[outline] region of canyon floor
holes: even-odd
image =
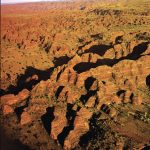
[[[84,1],[76,0],[78,1],[26,3],[21,4],[1,5],[1,85],[0,89],[1,147],[2,150],[85,150],[146,150],[150,149],[150,0],[94,0]]]

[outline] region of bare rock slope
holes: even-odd
[[[150,32],[148,28],[149,24],[149,10],[139,10],[127,8],[115,9],[113,5],[109,5],[105,6],[106,9],[94,4],[90,7],[86,2],[86,8],[77,10],[78,7],[70,8],[71,4],[69,2],[69,9],[65,10],[54,10],[43,12],[40,5],[36,15],[31,11],[36,17],[31,21],[32,17],[28,14],[21,18],[16,15],[12,16],[6,11],[3,20],[7,23],[3,25],[2,36],[2,43],[3,49],[2,54],[1,89],[0,106],[1,126],[6,136],[17,143],[21,143],[25,149],[35,149],[39,150],[62,149],[68,150],[75,149],[118,149],[139,148],[148,147],[150,137],[149,122],[150,124],[149,113],[150,109],[149,105],[150,95]],[[25,12],[16,5],[16,12]],[[128,16],[131,12],[133,16]],[[74,13],[67,14],[71,11]],[[116,7],[121,3],[117,3]],[[43,14],[40,14],[40,9]],[[67,7],[64,2],[65,8]],[[77,2],[76,6],[79,6]]]
[[[24,127],[25,126],[36,126],[37,130],[44,130],[46,134],[51,136],[49,138],[56,140],[66,149],[71,149],[76,147],[80,141],[81,137],[88,132],[90,128],[89,124],[90,120],[94,114],[102,111],[104,107],[114,104],[129,103],[136,106],[141,105],[144,101],[139,91],[138,93],[138,88],[149,86],[146,80],[149,80],[150,68],[150,47],[148,42],[144,41],[130,42],[127,46],[122,40],[122,42],[106,45],[101,44],[95,46],[99,46],[101,48],[91,49],[93,48],[83,50],[73,56],[68,63],[57,67],[54,69],[48,80],[39,82],[30,92],[25,89],[16,95],[9,94],[1,97],[1,103],[3,110],[3,115],[7,116],[17,117],[14,113],[15,111],[19,118],[18,126]],[[28,138],[23,142],[27,145],[29,141],[35,146],[37,142],[41,141],[36,138],[31,140],[27,140],[34,131],[27,133]],[[116,115],[111,108],[107,113],[110,117],[114,117]],[[115,33],[116,37],[115,42],[118,38],[118,33]],[[40,139],[40,134],[36,136]],[[114,41],[110,41],[111,44]]]

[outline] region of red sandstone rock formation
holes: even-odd
[[[118,31],[114,32],[110,31],[111,28],[124,27],[143,24],[148,25],[148,21],[144,15],[135,15],[133,21],[130,18],[127,11],[109,10],[101,9],[88,8],[85,13],[81,10],[77,11],[80,5],[76,3],[75,9],[70,6],[63,5],[63,10],[57,10],[59,5],[55,7],[45,4],[41,7],[39,2],[37,10],[33,10],[34,4],[30,5],[32,10],[27,13],[38,12],[32,20],[26,13],[25,17],[15,16],[14,18],[8,15],[3,16],[4,24],[2,21],[2,44],[6,50],[2,52],[2,89],[5,90],[0,99],[2,111],[2,117],[12,120],[16,120],[15,125],[12,129],[21,128],[19,135],[24,144],[31,145],[36,149],[41,144],[40,149],[49,149],[51,146],[50,139],[56,140],[65,149],[69,150],[75,148],[80,141],[81,137],[87,133],[90,129],[90,120],[95,113],[105,113],[108,118],[113,120],[119,114],[113,105],[118,106],[130,104],[133,107],[143,106],[145,100],[139,89],[149,86],[147,82],[150,72],[150,48],[149,39],[145,36],[150,33],[147,31],[141,35],[141,31]],[[5,92],[12,93],[8,89],[9,85],[14,83],[15,94],[5,94]],[[21,9],[16,4],[16,12],[24,13],[24,8],[28,9],[25,4]],[[76,12],[68,15],[64,9],[72,9]],[[10,10],[5,11],[5,13],[14,12],[12,5]],[[116,143],[118,149],[123,147],[120,143]],[[32,128],[33,132],[28,130],[28,126]],[[9,55],[10,60],[4,56]],[[44,12],[44,8],[50,12]],[[108,30],[110,33],[104,33]],[[40,14],[41,8],[43,12]],[[98,31],[101,27],[102,31]],[[49,10],[50,7],[54,10]]]

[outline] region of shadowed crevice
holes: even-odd
[[[87,146],[89,142],[90,141],[95,139],[97,140],[101,140],[99,141],[103,140],[104,136],[105,136],[106,130],[103,126],[104,126],[102,121],[99,125],[97,122],[98,119],[101,115],[101,113],[98,114],[93,114],[92,119],[91,117],[90,122],[89,124],[90,128],[88,132],[81,137],[80,140],[79,145],[83,148]],[[97,146],[96,150],[100,149],[100,147],[98,148]]]
[[[71,56],[71,58],[67,56],[62,56],[58,58],[55,57],[53,61],[53,62],[55,66],[56,67],[61,66],[68,63],[72,58]]]
[[[44,71],[42,70],[37,69],[32,67],[28,67],[25,72],[25,74],[22,74],[17,77],[17,84],[16,86],[10,85],[6,91],[4,92],[3,90],[2,94],[4,95],[5,94],[18,94],[21,90],[26,89],[31,90],[33,87],[34,86],[42,80],[46,81],[47,80],[49,79],[54,69],[55,68],[51,68]],[[37,81],[36,79],[35,81],[34,79],[28,82],[27,83],[27,79],[32,77],[33,75],[37,75],[38,77]]]
[[[99,39],[102,40],[103,38],[103,34],[94,34],[90,36],[95,40]]]
[[[107,45],[101,44],[103,45],[95,45],[91,47],[91,48],[87,50],[83,53],[81,55],[86,53],[90,53],[97,54],[101,56],[103,56],[108,49],[112,48],[112,46],[111,45]]]
[[[72,68],[78,73],[80,73],[90,70],[91,68],[95,68],[96,66],[96,64],[94,63],[86,62],[82,62],[77,64]]]
[[[67,104],[67,110],[66,117],[68,121],[68,126],[64,127],[63,131],[59,134],[57,138],[62,147],[64,146],[64,142],[67,136],[69,135],[70,131],[74,129],[74,122],[76,115],[77,112],[74,110],[72,110],[73,105],[71,104]]]
[[[88,77],[85,81],[85,87],[87,91],[89,91],[91,86],[92,86],[94,82],[96,79],[92,77]]]
[[[54,111],[54,107],[49,107],[46,109],[46,113],[43,115],[41,117],[42,122],[45,129],[50,136],[51,128],[51,123],[54,119],[55,118],[53,113]]]
[[[64,70],[65,69],[62,70],[57,74],[56,81],[58,81],[60,77]]]
[[[117,44],[121,44],[123,41],[123,36],[117,36],[115,40],[116,45]]]
[[[150,146],[145,146],[145,147],[141,149],[143,150],[149,150],[150,148]]]
[[[139,57],[140,59],[141,54],[145,52],[147,50],[149,42],[144,42],[138,45],[133,48],[133,52],[130,54],[129,54],[125,57],[126,59],[137,60]]]
[[[143,53],[147,50],[148,46],[149,43],[147,42],[145,42],[140,44],[136,46],[135,46],[132,52],[133,53],[131,53],[124,57],[122,57],[118,59],[98,59],[96,63],[88,62],[82,62],[78,64],[76,64],[73,68],[76,72],[80,74],[80,73],[85,72],[93,68],[97,68],[95,67],[106,65],[111,67],[116,64],[120,62],[120,61],[127,60],[136,60],[143,56],[142,53]]]
[[[109,106],[105,104],[104,103],[101,107],[101,109],[104,113],[109,114],[110,110]]]
[[[43,48],[47,54],[48,53],[49,53],[50,50],[52,45],[51,43],[45,43],[43,47]]]
[[[24,109],[25,107],[26,109],[26,106],[23,106],[15,108],[15,110],[14,110],[17,116],[19,121],[21,120],[21,114],[23,113]]]
[[[150,89],[150,73],[146,78],[146,84]]]
[[[89,92],[85,95],[81,95],[80,100],[83,104],[87,104],[86,103],[90,97],[94,96],[97,92],[97,90],[92,90],[88,91]]]
[[[55,94],[56,98],[58,98],[62,90],[63,90],[64,86],[59,86]]]
[[[125,93],[125,90],[120,90],[116,93],[117,95],[118,96],[119,96]]]
[[[27,99],[25,104],[26,105],[15,108],[15,110],[14,110],[17,116],[19,121],[21,120],[21,114],[23,113],[24,109],[28,107],[29,106],[29,102],[30,98],[29,96],[28,99]]]

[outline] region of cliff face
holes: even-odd
[[[54,10],[38,15],[34,13],[35,19],[30,13],[20,17],[19,15],[11,16],[5,14],[3,17],[4,22],[2,28],[2,49],[1,108],[2,128],[8,137],[14,139],[19,139],[23,144],[28,146],[33,149],[76,149],[85,148],[94,149],[95,147],[99,149],[117,149],[128,148],[129,144],[129,140],[133,140],[133,148],[136,146],[140,148],[149,142],[149,117],[148,113],[149,109],[150,68],[150,32],[148,28],[149,24],[149,12],[144,10],[138,11],[134,8],[133,10],[127,9],[114,9],[107,5],[103,9],[93,6],[91,10],[88,5],[88,9],[84,10],[62,10],[58,11]],[[14,6],[18,10],[18,5]],[[128,15],[132,12],[132,16]]]

